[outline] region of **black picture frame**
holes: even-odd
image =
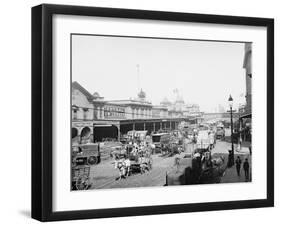
[[[126,9],[58,5],[43,4],[32,8],[32,218],[42,221],[71,220],[76,219],[118,217],[140,215],[163,214],[187,212],[238,209],[246,208],[269,207],[274,206],[274,19],[230,16],[182,13],[172,12],[150,11]],[[54,14],[90,16],[135,19],[190,22],[202,23],[236,25],[259,26],[267,28],[267,130],[265,134],[267,137],[267,198],[254,200],[217,202],[186,204],[173,204],[169,205],[103,209],[87,210],[77,210],[61,212],[53,212],[52,207],[52,130],[53,91],[52,78],[52,19]]]

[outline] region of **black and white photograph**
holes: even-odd
[[[252,56],[255,52],[251,42],[185,39],[154,37],[124,36],[72,33],[70,39],[71,107],[71,179],[70,184],[71,190],[114,189],[162,186],[203,186],[207,184],[244,183],[252,183],[252,156],[256,154],[252,147],[252,75]]]
[[[267,207],[274,207],[274,19],[226,13],[221,14],[215,10],[213,14],[188,11],[141,9],[42,4],[32,8],[32,157],[31,210],[32,218],[42,221],[49,221],[138,216]],[[207,217],[207,222],[232,222],[237,225],[237,217],[233,217],[233,221],[216,215],[213,219]],[[199,222],[197,214],[194,222]]]
[[[238,0],[187,1],[133,0],[77,1],[73,0],[27,1],[2,1],[1,24],[1,108],[1,200],[0,211],[2,226],[37,226],[44,222],[62,226],[76,225],[85,226],[172,226],[176,225],[209,226],[263,225],[280,220],[281,202],[281,163],[281,138],[281,75],[281,63],[280,45],[281,35],[281,19],[279,2],[271,0],[257,2]]]

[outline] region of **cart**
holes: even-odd
[[[77,165],[86,165],[86,164],[90,165],[94,165],[100,163],[101,159],[100,149],[100,145],[97,143],[88,143],[86,144],[73,145],[72,148],[72,156],[74,160],[72,161],[76,162]]]
[[[149,152],[139,152],[138,154],[134,155],[129,155],[129,159],[131,163],[130,167],[130,171],[133,173],[137,172],[144,173],[152,169],[153,159],[152,161],[151,153]]]
[[[89,180],[90,170],[90,166],[86,165],[78,165],[72,168],[72,190],[87,190],[90,186]]]

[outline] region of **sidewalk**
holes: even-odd
[[[235,147],[234,153],[240,156],[241,155],[250,155],[249,148],[248,147],[244,147],[243,144],[240,150],[237,148],[237,144]]]
[[[236,171],[236,167],[234,164],[231,168],[227,168],[224,175],[221,179],[221,183],[231,183],[242,182],[246,182],[243,168],[243,162],[247,157],[250,165],[249,174],[249,181],[247,182],[251,182],[252,177],[251,176],[251,171],[252,167],[251,163],[251,156],[250,156],[248,151],[246,152],[247,151],[243,148],[242,147],[241,151],[235,153],[235,161],[238,155],[239,156],[242,162],[241,166],[240,175],[241,176],[238,176]]]
[[[247,149],[250,145],[251,147],[251,142],[249,141],[242,141],[242,147],[247,147]]]

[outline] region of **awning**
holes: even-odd
[[[250,118],[252,118],[252,113],[243,113],[245,114],[241,114],[239,117],[239,119]]]

